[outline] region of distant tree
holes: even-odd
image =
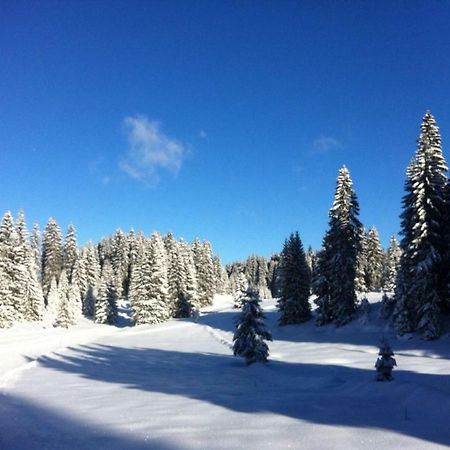
[[[98,283],[100,279],[101,270],[97,248],[90,242],[86,246],[85,250],[83,253],[86,281],[86,293],[83,299],[83,310],[84,314],[91,317],[94,315],[96,298],[97,296]]]
[[[281,254],[281,263],[282,283],[281,296],[278,302],[278,306],[280,313],[279,325],[301,323],[310,319],[311,315],[311,308],[309,303],[309,299],[311,279],[310,270],[307,263],[301,240],[297,232],[290,235],[289,239],[285,242],[283,250]]]
[[[318,317],[317,321],[319,325],[332,322],[338,325],[343,325],[352,319],[356,305],[355,280],[357,260],[361,247],[361,234],[362,226],[358,218],[359,212],[359,206],[348,169],[344,166],[339,172],[334,202],[329,214],[330,218],[329,227],[324,238],[323,247],[319,257],[318,266],[319,275],[316,279],[314,290],[317,296],[315,301],[318,306]]]
[[[200,306],[207,306],[212,305],[215,289],[215,274],[212,256],[211,244],[207,241],[203,242],[196,238],[192,246],[197,276],[198,291],[198,295]]]
[[[63,266],[66,272],[68,279],[69,283],[72,283],[73,273],[78,257],[78,248],[76,235],[76,231],[73,225],[71,223],[68,227],[67,232],[64,243],[63,250]]]
[[[133,317],[136,324],[158,323],[169,319],[171,311],[169,306],[170,302],[168,294],[167,269],[166,254],[162,238],[158,233],[154,233],[146,247],[141,262],[135,268],[132,278],[133,289],[132,301]]]
[[[400,247],[395,235],[393,235],[390,239],[389,247],[385,255],[383,269],[382,283],[382,287],[385,292],[393,292],[395,288],[396,284],[396,279],[399,266],[400,265],[401,251]]]
[[[44,296],[47,297],[49,291],[52,278],[55,277],[58,283],[63,266],[62,239],[60,227],[54,219],[50,218],[45,229],[44,233],[42,251],[42,281]]]
[[[249,288],[247,279],[243,272],[240,272],[237,277],[235,288],[235,292],[233,293],[234,305],[235,308],[242,308],[244,301],[247,297],[247,292]]]
[[[101,276],[99,284],[98,293],[95,305],[95,311],[94,322],[102,324],[114,324],[117,318],[118,311],[117,304],[118,299],[117,286],[117,280],[111,264],[108,259],[105,262],[102,268]]]
[[[381,287],[383,271],[384,253],[381,244],[377,229],[373,225],[368,233],[366,243],[366,259],[365,282],[366,287],[368,291],[379,291]]]
[[[257,362],[267,363],[269,353],[269,349],[265,341],[272,341],[271,333],[268,331],[264,323],[264,315],[259,303],[260,301],[258,293],[251,289],[249,290],[241,312],[236,319],[236,330],[233,339],[233,352],[235,356],[240,356],[245,358],[248,365]]]

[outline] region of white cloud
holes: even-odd
[[[203,139],[207,139],[208,137],[207,133],[202,129],[203,130],[200,130],[199,134],[199,138]]]
[[[341,146],[340,142],[336,139],[332,137],[321,135],[321,136],[314,140],[313,143],[313,149],[314,153],[318,153],[323,154],[333,150],[339,149],[342,147]]]
[[[155,121],[150,121],[146,116],[137,116],[133,117],[125,117],[124,122],[127,131],[128,145],[128,150],[125,156],[119,163],[120,168],[131,177],[148,185],[156,185],[159,181],[161,171],[167,171],[175,175],[178,173],[182,165],[186,150],[184,145],[180,142],[162,132],[160,123]]]

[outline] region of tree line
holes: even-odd
[[[141,233],[135,234],[133,230],[126,234],[120,228],[114,235],[105,237],[96,245],[90,242],[81,248],[77,245],[76,229],[70,224],[64,239],[58,223],[52,217],[48,222],[42,236],[37,224],[29,234],[22,210],[15,221],[10,211],[5,214],[0,225],[0,327],[4,328],[21,321],[40,321],[49,326],[68,327],[77,323],[82,316],[91,317],[96,323],[113,324],[117,321],[119,304],[131,307],[132,317],[136,324],[155,323],[174,317],[188,317],[201,307],[212,304],[214,293],[225,293],[227,276],[218,256],[213,254],[210,242],[196,239],[191,245],[182,239],[176,240],[171,232],[164,236],[157,232],[148,237]]]

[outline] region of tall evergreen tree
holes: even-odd
[[[358,218],[359,212],[359,206],[348,169],[344,165],[339,172],[333,206],[330,210],[329,228],[323,240],[323,248],[320,254],[318,265],[319,275],[316,280],[314,289],[317,296],[316,303],[318,307],[318,315],[317,324],[332,322],[339,326],[344,324],[351,320],[355,311],[356,304],[355,281],[357,258],[361,248],[361,234],[362,226]]]
[[[58,283],[63,266],[62,237],[60,228],[56,221],[52,218],[50,218],[45,229],[44,233],[42,249],[42,281],[44,296],[47,297],[49,290],[52,278],[55,277]]]
[[[117,318],[118,311],[117,306],[118,295],[117,290],[117,275],[115,275],[111,264],[107,259],[103,266],[98,290],[98,294],[95,305],[95,314],[94,319],[96,323],[107,324],[114,324]]]
[[[79,250],[78,249],[76,234],[76,230],[71,223],[68,227],[67,232],[64,243],[63,250],[63,266],[66,272],[68,279],[69,283],[72,283],[73,273],[78,257]]]
[[[207,241],[202,243],[199,239],[196,239],[193,244],[194,260],[197,274],[198,294],[199,302],[201,306],[207,306],[212,305],[215,289],[215,283],[214,268],[212,258],[211,244]]]
[[[397,304],[395,314],[396,327],[399,333],[418,330],[427,339],[434,339],[440,336],[440,321],[441,309],[445,299],[445,275],[448,269],[444,266],[445,258],[445,188],[447,181],[447,166],[442,152],[440,133],[433,116],[427,111],[423,119],[414,163],[409,168],[405,195],[403,200],[402,227],[403,238],[401,244],[403,253],[400,264],[400,268],[395,295]]]
[[[366,259],[365,282],[366,287],[368,291],[379,291],[381,287],[383,271],[384,253],[381,244],[377,229],[373,225],[367,234],[366,249]]]
[[[395,288],[398,269],[400,262],[401,254],[401,250],[399,244],[395,235],[390,238],[389,247],[385,255],[383,268],[382,287],[385,292],[393,292]]]
[[[141,324],[156,323],[162,322],[170,318],[170,312],[168,293],[167,270],[166,254],[162,238],[158,233],[154,233],[151,238],[145,249],[142,261],[135,267],[135,271],[132,301],[133,317],[137,325]]]
[[[310,319],[311,315],[311,308],[309,303],[309,299],[311,279],[310,271],[306,259],[302,243],[298,233],[297,232],[290,235],[289,239],[285,242],[281,257],[282,287],[281,296],[278,302],[278,307],[281,314],[279,321],[281,325],[300,323],[304,322]]]

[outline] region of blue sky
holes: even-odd
[[[344,164],[349,168],[361,206],[361,219],[366,226],[376,225],[386,246],[390,235],[398,231],[405,170],[415,151],[421,117],[430,108],[440,125],[446,157],[450,132],[450,3],[439,1],[368,2],[352,1],[58,1],[0,1],[0,141],[1,211],[25,209],[29,225],[36,220],[43,227],[51,215],[65,228],[73,221],[81,243],[121,229],[173,231],[176,236],[208,238],[226,263],[253,253],[267,256],[281,248],[285,236],[298,229],[305,245],[319,247],[326,228],[339,167]]]

